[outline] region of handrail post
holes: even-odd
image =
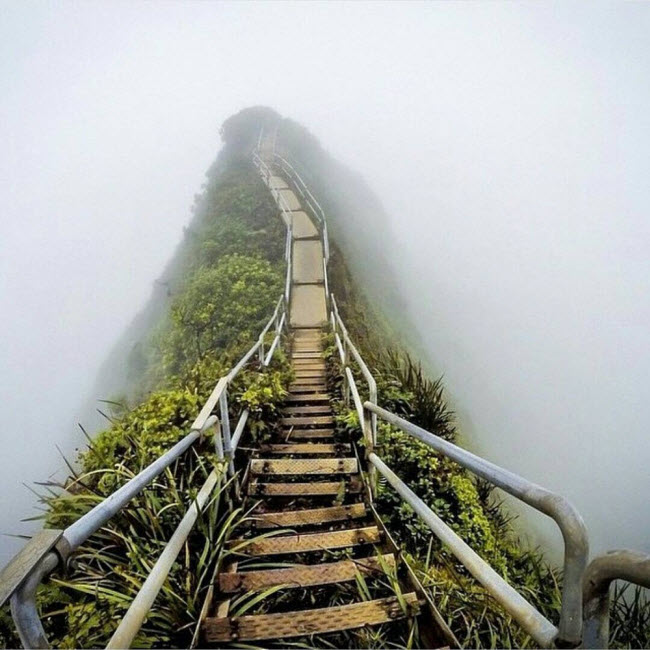
[[[349,382],[345,373],[345,369],[349,367],[349,351],[347,342],[345,337],[342,342],[343,344],[343,357],[342,364],[344,372],[343,382],[343,386],[344,400],[346,407],[349,407],[350,401],[350,386]],[[359,423],[363,426],[363,422]]]
[[[232,477],[234,474],[234,465],[232,455],[231,436],[229,414],[228,407],[227,388],[223,390],[223,391],[220,397],[221,428],[223,436],[223,445],[224,457],[227,464],[227,469],[228,475]]]
[[[16,590],[11,597],[11,612],[19,637],[24,648],[33,649],[46,649],[50,647],[38,613],[36,602],[36,591],[42,580],[50,574],[59,563],[59,557],[55,552],[51,552],[44,556]]]
[[[265,355],[264,346],[264,336],[262,335],[259,340],[258,357],[260,363],[263,364],[264,362]]]
[[[609,644],[609,628],[610,586],[612,581],[619,579],[650,589],[650,554],[641,553],[629,550],[615,550],[594,558],[588,566],[585,575],[583,586],[584,622],[583,648],[607,649]]]

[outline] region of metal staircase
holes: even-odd
[[[216,573],[203,609],[195,641],[210,645],[263,643],[283,647],[283,643],[315,635],[333,635],[341,648],[347,633],[382,625],[411,626],[417,619],[420,643],[427,648],[458,644],[382,522],[373,505],[379,481],[399,493],[457,559],[540,647],[608,647],[608,596],[610,583],[618,577],[650,588],[650,556],[630,551],[615,551],[588,562],[588,537],[580,515],[566,499],[444,440],[380,407],[375,381],[346,328],[328,284],[329,240],[325,213],[293,165],[275,151],[276,133],[266,138],[261,134],[252,160],[275,199],[287,230],[285,287],[265,328],[243,358],[218,382],[185,437],[146,468],[65,530],[43,530],[0,572],[0,605],[10,599],[13,618],[25,648],[49,648],[35,599],[38,586],[51,572],[61,570],[81,545],[202,437],[212,435],[220,466],[211,473],[158,559],[108,644],[109,649],[131,647],[195,523],[214,490],[230,479],[234,499],[253,509],[227,548],[232,561]],[[556,521],[565,543],[561,613],[557,624],[547,619],[483,560],[383,462],[377,443],[377,419],[385,421]],[[244,366],[257,359],[262,372],[281,345],[289,346],[294,376],[274,438],[255,445],[253,451],[242,448],[249,412],[243,409],[232,432],[228,399],[229,386]],[[331,401],[340,396],[358,412],[361,446],[337,432]],[[343,383],[343,396],[335,395],[330,386],[322,347],[325,333],[334,337]],[[251,595],[245,610],[234,605]],[[236,467],[246,467],[241,486]],[[359,388],[354,376],[361,376],[368,385]]]

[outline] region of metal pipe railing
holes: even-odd
[[[609,640],[610,586],[614,580],[623,580],[650,589],[650,554],[642,553],[629,550],[616,550],[597,557],[591,561],[585,573],[583,587],[584,615],[584,626],[583,647],[587,648],[602,649],[608,648]]]
[[[581,516],[572,504],[563,497],[523,478],[443,439],[368,401],[363,405],[366,409],[466,468],[473,473],[517,498],[550,517],[556,522],[562,534],[564,542],[564,574],[562,594],[562,604],[559,628],[559,638],[564,642],[571,644],[578,644],[582,637],[582,580],[587,563],[589,546],[587,531]]]
[[[343,341],[355,360],[368,384],[368,398],[371,403],[377,404],[377,385],[375,380],[367,365],[361,355],[352,341],[340,315],[334,294],[330,294],[331,312],[333,327],[336,337],[341,333]],[[372,444],[376,445],[377,418],[375,413],[371,413],[371,418],[370,427]],[[348,355],[344,353],[342,355],[342,362],[344,366],[348,365]]]
[[[213,470],[209,475],[198,494],[195,501],[187,511],[148,576],[117,628],[106,647],[110,649],[130,648],[133,641],[147,617],[178,555],[182,549],[197,519],[221,477],[221,471]]]
[[[392,471],[375,453],[371,453],[367,459],[423,520],[436,536],[445,544],[467,569],[541,647],[551,648],[559,630],[540,613],[484,561],[411,490]]]
[[[17,556],[0,573],[0,595],[3,600],[11,598],[12,613],[21,641],[26,648],[45,648],[49,647],[38,613],[35,600],[36,590],[41,581],[94,533],[105,524],[154,479],[189,449],[209,427],[215,429],[215,448],[219,459],[227,461],[228,474],[234,476],[233,457],[248,417],[248,411],[243,412],[232,439],[230,433],[230,424],[227,393],[229,385],[256,352],[261,356],[262,367],[268,366],[280,342],[290,296],[290,289],[280,297],[270,318],[256,341],[226,376],[220,378],[192,425],[189,434],[116,491],[63,531],[55,531],[44,541],[43,536],[35,536]],[[131,633],[135,635],[151,606],[194,522],[206,493],[202,491],[197,507],[188,511],[151,572],[111,643],[113,647],[119,647]],[[292,223],[286,221],[288,246],[285,254],[287,263],[287,279],[290,287]],[[268,354],[264,354],[264,337],[274,323],[277,332]],[[269,167],[255,153],[256,163],[262,175],[270,176]],[[210,493],[214,487],[211,477],[203,487]],[[212,413],[219,404],[221,423]],[[9,585],[2,585],[6,575]],[[283,203],[283,197],[278,195],[279,204]],[[285,203],[283,213],[287,212]]]

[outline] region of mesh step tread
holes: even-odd
[[[289,394],[285,401],[286,403],[307,402],[317,402],[324,401],[329,402],[331,398],[328,393],[315,393],[311,394]]]
[[[280,459],[276,460],[258,459],[251,460],[251,474],[256,475],[264,474],[271,475],[297,475],[306,474],[310,475],[331,474],[353,474],[358,472],[358,464],[356,458],[325,458],[323,459]]]
[[[330,415],[328,416],[304,416],[306,417],[294,416],[281,418],[280,424],[284,427],[288,427],[300,425],[328,425],[334,424],[334,417]]]
[[[371,573],[381,570],[382,565],[376,557],[370,557],[354,560],[348,560],[312,565],[301,565],[284,569],[257,570],[239,573],[219,573],[219,588],[222,593],[229,593],[259,590],[278,585],[284,585],[289,588],[305,587],[339,583],[354,580],[358,572],[365,573]],[[394,554],[386,554],[381,556],[383,565],[392,568],[396,565]]]
[[[252,520],[256,528],[277,528],[307,525],[314,525],[337,521],[362,518],[366,516],[367,512],[364,503],[357,503],[344,506],[338,506],[259,514],[252,514]]]
[[[206,640],[210,642],[247,641],[270,639],[279,639],[332,632],[386,623],[416,615],[420,609],[416,593],[408,593],[404,595],[407,612],[403,611],[397,597],[391,597],[369,601],[331,607],[274,614],[267,614],[244,616],[237,618],[206,618],[205,629]]]
[[[295,380],[299,382],[304,379],[320,379],[324,381],[326,380],[326,373],[321,370],[298,370],[294,372],[294,376]]]
[[[298,429],[293,430],[283,438],[288,441],[295,440],[300,440],[325,439],[334,437],[334,429],[330,428],[317,428],[313,429],[306,429],[302,430]]]
[[[302,386],[320,385],[324,386],[326,382],[325,381],[325,375],[321,378],[316,377],[314,378],[300,377],[296,377],[294,382],[289,386],[299,386],[304,385]]]
[[[348,453],[352,450],[350,444],[344,443],[284,443],[280,444],[267,444],[259,446],[260,452],[274,454],[321,454]]]
[[[294,394],[303,393],[322,393],[328,390],[327,386],[321,383],[319,384],[307,384],[302,383],[298,384],[291,384],[289,387],[289,392]]]
[[[361,482],[357,480],[346,481],[342,480],[340,481],[318,482],[272,483],[266,483],[254,481],[248,484],[248,494],[252,496],[261,496],[276,497],[293,496],[297,497],[310,496],[336,496],[340,493],[360,493],[362,488]]]
[[[381,541],[381,533],[375,525],[363,528],[337,531],[276,536],[253,541],[238,539],[230,541],[228,545],[233,551],[252,556],[262,556],[309,552],[313,552],[350,547],[366,544],[374,544]]]
[[[291,415],[300,413],[307,414],[330,414],[332,411],[330,404],[315,405],[309,405],[305,404],[296,406],[284,407],[281,410],[282,413]]]

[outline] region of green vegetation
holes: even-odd
[[[166,308],[151,310],[159,315],[128,353],[129,400],[111,403],[110,427],[91,440],[79,458],[66,485],[49,485],[42,497],[45,527],[63,528],[80,517],[188,433],[190,425],[219,377],[227,372],[255,340],[271,314],[282,289],[284,273],[283,256],[285,230],[271,196],[250,162],[250,147],[254,140],[240,138],[235,120],[225,124],[222,134],[226,146],[208,173],[206,188],[195,200],[193,220],[166,274],[165,285],[169,288]],[[163,548],[208,475],[215,468],[222,474],[213,451],[212,439],[204,437],[79,549],[65,574],[59,573],[39,589],[38,600],[47,635],[54,647],[98,647],[106,644]],[[227,507],[223,479],[189,538],[135,643],[136,647],[188,647],[216,563],[223,555],[224,543],[243,514]],[[284,396],[289,370],[282,352],[263,374],[254,362],[237,377],[230,392],[231,416],[235,418],[243,407],[251,409],[250,430],[261,435],[275,417],[275,406]],[[19,646],[7,608],[0,610],[0,647]]]
[[[88,442],[65,486],[50,485],[42,496],[45,526],[62,528],[78,518],[184,436],[215,383],[251,345],[273,309],[282,286],[284,229],[272,199],[249,162],[260,125],[279,125],[284,146],[311,169],[310,181],[332,218],[334,238],[344,247],[352,236],[344,227],[345,216],[362,202],[366,210],[353,228],[365,229],[366,245],[377,254],[383,222],[381,208],[360,180],[328,159],[314,138],[301,127],[266,109],[255,107],[228,119],[221,130],[225,146],[209,173],[202,193],[196,197],[192,223],[160,283],[166,290],[163,300],[159,291],[127,336],[118,362],[126,366],[123,390],[127,397],[111,404],[110,427]],[[246,514],[227,502],[223,476],[211,442],[206,436],[81,547],[65,574],[59,573],[39,589],[38,600],[46,631],[55,648],[105,646],[173,531],[210,472],[216,468],[223,478],[198,522],[135,643],[136,647],[188,647],[214,569],[225,557],[225,543]],[[519,539],[508,514],[488,486],[475,480],[461,468],[383,422],[378,428],[382,457],[450,526],[549,618],[558,620],[561,574]],[[533,644],[385,484],[381,485],[377,506],[388,527],[404,547],[406,556],[462,645],[469,647],[527,647]],[[352,282],[359,269],[348,270],[339,249],[333,248],[329,280],[348,328],[377,379],[381,405],[450,441],[457,439],[453,415],[446,406],[441,380],[431,380],[405,352],[391,345],[394,337]],[[249,429],[254,436],[263,437],[274,422],[290,376],[286,359],[281,352],[263,374],[254,363],[237,377],[230,396],[232,418],[243,408],[250,409]],[[233,603],[233,612],[265,611],[282,597],[287,608],[295,601],[320,606],[339,603],[352,594],[361,599],[400,594],[398,580],[389,571],[377,584],[367,584],[361,577],[351,585],[243,597]],[[633,597],[614,599],[611,627],[614,647],[650,647],[650,606],[638,589]],[[400,624],[314,639],[297,639],[290,647],[416,647],[418,628]],[[7,607],[0,610],[0,647],[18,646]],[[339,428],[358,438],[358,416],[339,402]],[[397,303],[388,268],[376,272],[376,283]],[[333,347],[328,348],[333,387],[341,382]],[[350,188],[341,204],[328,189],[325,178],[334,186]]]
[[[487,483],[477,480],[466,470],[385,422],[378,421],[378,440],[382,459],[463,539],[550,620],[558,621],[561,602],[561,572],[547,562],[539,550],[530,547],[519,536],[512,519]],[[376,506],[388,528],[401,543],[408,560],[463,647],[480,648],[532,647],[536,645],[441,544],[408,505],[404,503],[388,484],[381,481]],[[335,250],[330,263],[330,282],[346,325],[377,381],[379,402],[383,407],[452,442],[457,442],[453,414],[445,403],[442,380],[431,380],[406,352],[390,345],[393,339],[357,291],[340,254]],[[611,610],[611,647],[648,647],[650,643],[650,604],[638,588],[627,600],[617,591]],[[359,436],[358,415],[340,403],[339,423],[353,436]],[[327,350],[335,382],[340,375],[338,356],[333,346]],[[358,387],[364,385],[363,376],[355,372]]]

